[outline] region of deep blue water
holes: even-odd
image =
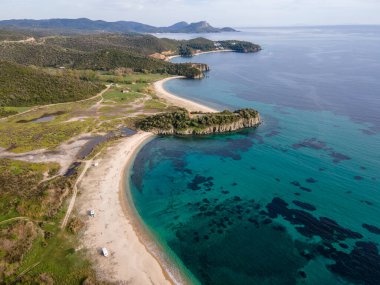
[[[240,33],[209,35],[212,39],[231,38],[253,41],[263,46],[264,50],[256,54],[223,53],[197,56],[191,61],[208,63],[212,69],[204,80],[175,80],[167,83],[166,88],[173,93],[222,109],[255,108],[262,114],[263,124],[257,128],[231,134],[193,138],[160,137],[147,144],[137,156],[132,171],[130,184],[134,203],[144,222],[180,267],[184,269],[195,283],[210,284],[380,284],[380,171],[380,27],[318,27],[313,28],[249,29]],[[194,37],[194,35],[175,35],[179,38]]]

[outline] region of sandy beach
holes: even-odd
[[[234,52],[234,50],[224,49],[226,50],[218,50],[202,52],[198,52],[193,54],[193,56],[197,56],[199,55],[212,53],[229,52]],[[180,55],[174,55],[172,56],[168,56],[166,59],[166,61],[169,61],[174,58],[181,57]]]
[[[146,230],[143,228],[131,201],[125,190],[124,173],[130,166],[135,156],[142,145],[155,136],[151,133],[139,132],[135,135],[119,140],[105,150],[91,165],[78,186],[79,192],[75,208],[80,217],[85,221],[85,229],[81,237],[82,244],[93,263],[99,278],[107,281],[141,285],[148,284],[184,284],[189,283],[181,275],[176,268],[169,267],[170,262]],[[191,111],[216,112],[218,111],[195,102],[175,96],[164,89],[163,85],[166,81],[179,77],[173,77],[156,82],[154,86],[158,96],[177,106],[183,107]],[[108,258],[101,255],[101,247],[106,247],[109,252]],[[92,218],[87,215],[90,209],[95,211],[96,217]]]
[[[153,84],[156,91],[157,96],[165,100],[173,105],[184,108],[192,112],[200,111],[205,112],[217,112],[217,110],[195,102],[179,97],[165,90],[163,86],[166,82],[170,80],[183,78],[185,77],[177,76],[176,77],[172,77],[168,78],[158,81]]]
[[[153,137],[152,133],[141,132],[130,137],[123,139],[107,149],[96,161],[98,166],[92,165],[79,186],[80,193],[76,207],[78,213],[86,222],[86,227],[81,238],[82,243],[95,266],[98,276],[102,279],[114,282],[124,282],[128,284],[174,284],[167,272],[165,272],[158,261],[148,250],[142,241],[137,230],[134,226],[133,217],[126,209],[129,205],[125,202],[124,173],[125,169],[131,161],[142,144]],[[101,247],[106,247],[110,255],[104,258],[100,253]],[[93,218],[88,217],[88,209],[93,209],[97,216]]]

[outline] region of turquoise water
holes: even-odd
[[[227,36],[253,41],[263,45],[264,50],[257,54],[211,54],[194,57],[192,61],[209,63],[211,70],[204,80],[172,80],[165,87],[171,92],[221,109],[256,108],[262,114],[263,124],[256,129],[245,130],[231,134],[192,138],[160,137],[145,145],[136,158],[131,175],[131,191],[136,208],[147,226],[195,283],[208,284],[380,284],[380,257],[379,253],[380,231],[380,111],[380,27],[329,28],[245,30],[241,33]],[[223,38],[224,35],[208,35],[214,39]]]

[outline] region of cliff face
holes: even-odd
[[[257,127],[261,122],[260,116],[258,115],[254,118],[241,118],[236,121],[232,123],[225,124],[221,124],[210,126],[203,128],[198,128],[176,129],[173,128],[169,129],[151,129],[150,132],[161,135],[202,135],[222,133],[226,133],[236,131],[241,129],[248,128]]]
[[[195,79],[201,79],[205,77],[204,73],[210,70],[209,66],[207,64],[197,63],[193,63],[195,64],[190,65],[194,68],[198,69],[200,72],[200,74],[196,76],[192,77]]]

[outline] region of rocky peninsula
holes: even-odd
[[[184,109],[177,110],[179,111],[163,113],[142,119],[138,124],[138,126],[141,130],[150,132],[161,135],[202,135],[231,132],[245,128],[257,127],[261,122],[260,115],[255,109],[241,109],[233,112],[225,110],[225,111],[214,113],[210,113],[194,112],[190,113]]]

